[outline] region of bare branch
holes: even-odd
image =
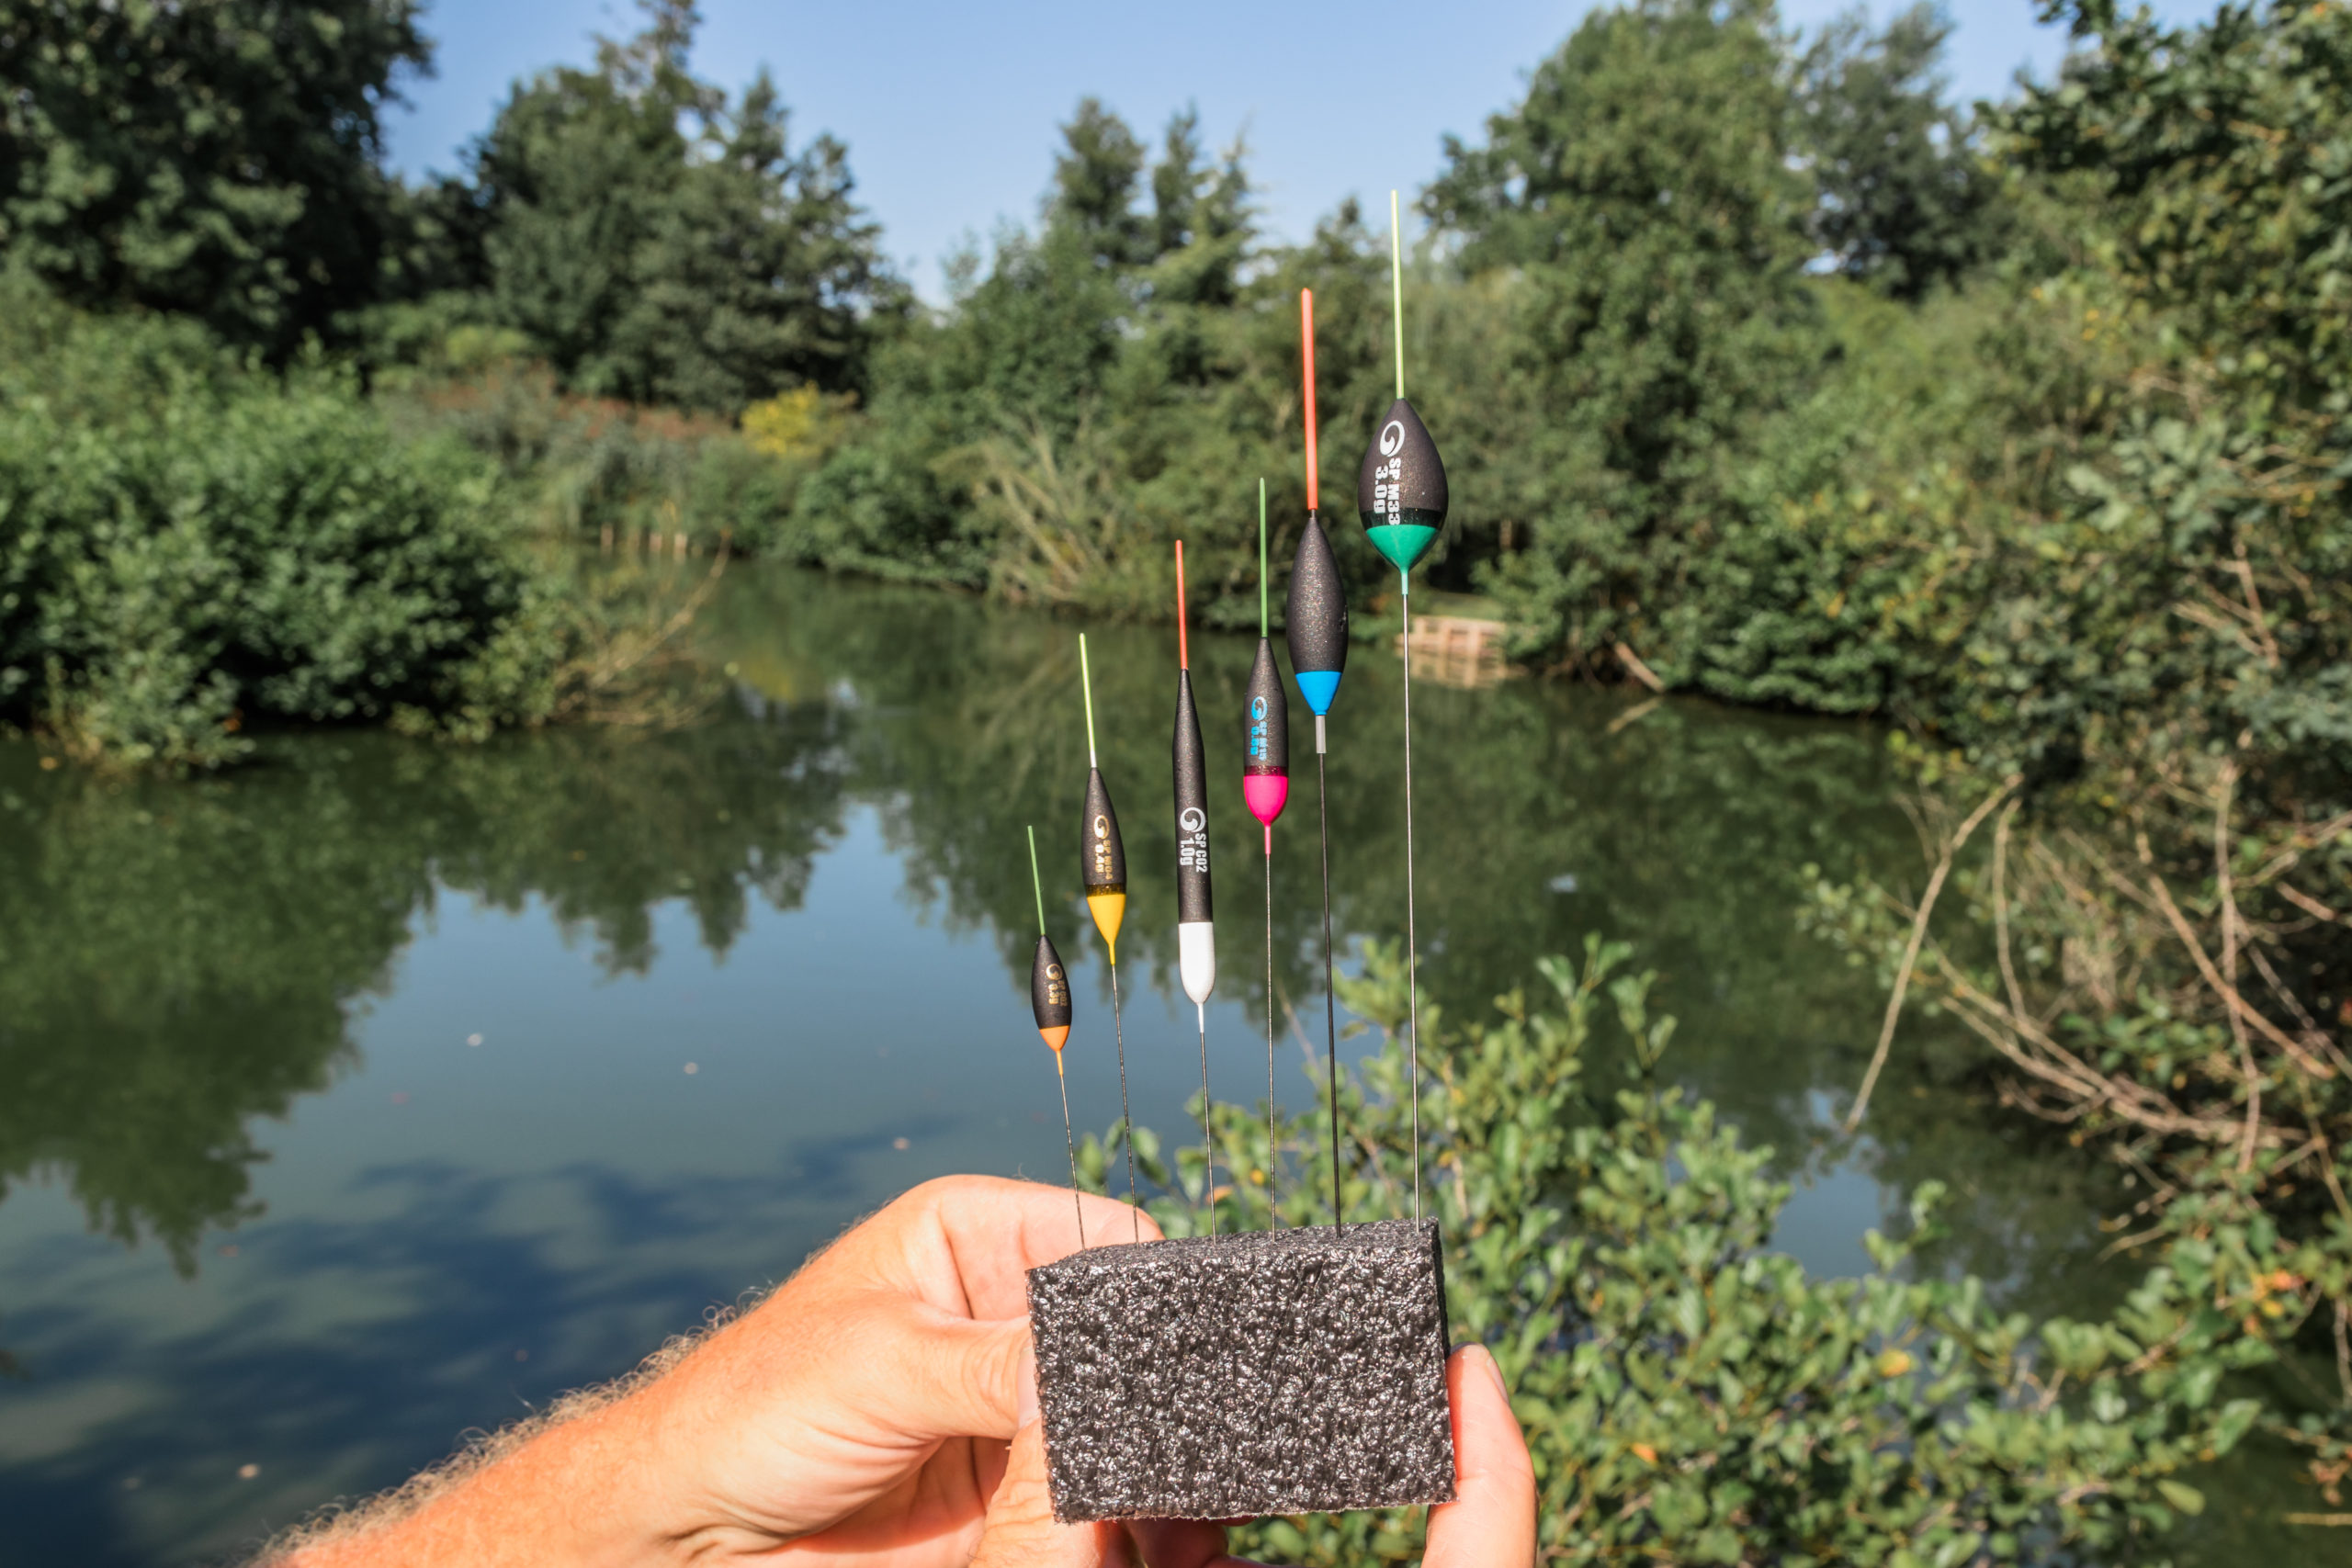
[[[1903,1002],[1927,932],[1928,921],[1957,853],[1982,821],[2021,783],[2018,775],[2011,774],[1971,813],[1941,851],[1914,919],[1912,931],[1889,1001],[1874,1054],[1845,1126],[1849,1134],[1858,1129],[1867,1110],[1871,1094],[1888,1055]]]
[[[2224,1001],[2231,1010],[2292,1057],[2298,1066],[2314,1077],[2325,1079],[2335,1077],[2335,1070],[2313,1056],[2266,1016],[2254,1008],[2219,974],[2160,876],[2151,872],[2148,886],[2180,942],[2188,949],[2209,987]]]

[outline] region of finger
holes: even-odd
[[[1226,1529],[1212,1522],[1187,1520],[1136,1520],[1127,1526],[1139,1550],[1145,1568],[1257,1568],[1226,1553]]]
[[[1021,1424],[1024,1374],[1033,1380],[1029,1325],[1024,1317],[992,1323],[974,1322],[918,1303],[904,1303],[891,1315],[899,1320],[892,1330],[878,1338],[863,1366],[838,1369],[855,1382],[850,1393],[887,1412],[893,1428],[917,1440],[957,1437],[1010,1438]]]
[[[809,1258],[787,1292],[805,1293],[885,1280],[904,1292],[961,1315],[984,1319],[1021,1316],[1026,1313],[1026,1270],[1080,1250],[1081,1231],[1086,1246],[1161,1238],[1156,1222],[1119,1200],[1032,1182],[956,1175],[933,1180],[910,1190]]]
[[[1482,1346],[1469,1346],[1455,1352],[1449,1359],[1448,1379],[1456,1459],[1456,1500],[1431,1510],[1423,1568],[1529,1568],[1535,1556],[1536,1495],[1532,1462],[1495,1359]]]
[[[1011,1447],[1004,1476],[989,1503],[973,1568],[1101,1568],[1107,1563],[1127,1568],[1132,1562],[1125,1531],[1114,1525],[1098,1523],[1062,1525],[1054,1521],[1047,1482],[1041,1424],[1033,1420],[1020,1429]]]
[[[1081,1228],[1086,1247],[1161,1239],[1157,1223],[1122,1201],[1091,1193],[1073,1198],[1069,1189],[984,1179],[961,1179],[936,1184],[935,1221],[944,1255],[935,1261],[956,1281],[956,1294],[970,1315],[982,1318],[1023,1315],[1028,1309],[1026,1270],[1080,1251]],[[925,1299],[947,1302],[928,1289]]]

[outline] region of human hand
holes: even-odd
[[[1126,1204],[1028,1183],[956,1177],[920,1186],[844,1236],[753,1313],[718,1336],[683,1369],[665,1425],[683,1437],[701,1514],[675,1536],[696,1563],[782,1555],[908,1567],[970,1562],[1025,1403],[1034,1411],[1025,1271],[1078,1249],[1080,1205],[1087,1235],[1097,1242],[1137,1234]],[[1141,1215],[1142,1236],[1158,1239],[1158,1225]]]
[[[1468,1346],[1453,1352],[1447,1369],[1456,1462],[1456,1500],[1431,1509],[1422,1568],[1530,1568],[1534,1562],[1536,1493],[1530,1457],[1495,1360],[1483,1347]],[[1024,1389],[1023,1423],[1012,1443],[1002,1481],[991,1499],[973,1568],[1125,1568],[1138,1560],[1151,1568],[1255,1568],[1226,1553],[1226,1530],[1218,1525],[1192,1521],[1136,1521],[1125,1526],[1055,1524],[1046,1483],[1042,1429],[1036,1419],[1034,1393]]]
[[[753,1311],[713,1334],[673,1368],[608,1403],[510,1445],[489,1462],[411,1484],[384,1510],[362,1514],[296,1548],[288,1568],[502,1568],[548,1562],[714,1565],[788,1558],[915,1568],[970,1562],[1017,1426],[1029,1348],[1025,1270],[1078,1249],[1080,1208],[1090,1240],[1126,1239],[1136,1232],[1125,1203],[1028,1183],[962,1176],[924,1183],[846,1234]],[[1143,1236],[1160,1234],[1144,1215]]]
[[[908,1568],[980,1562],[996,1568],[1147,1562],[1153,1568],[1213,1568],[1232,1563],[1216,1527],[1178,1521],[1059,1527],[1051,1521],[1029,1348],[1025,1270],[1077,1249],[1079,1216],[1067,1190],[977,1178],[949,1178],[917,1188],[843,1236],[754,1311],[712,1335],[673,1368],[601,1405],[493,1448],[490,1460],[428,1478],[270,1560],[291,1568],[503,1568],[528,1563],[717,1565],[791,1560]],[[1434,1568],[1521,1568],[1533,1558],[1532,1470],[1490,1357],[1472,1347],[1449,1361],[1460,1497],[1431,1513],[1428,1562]],[[1125,1204],[1084,1196],[1085,1234],[1098,1240],[1133,1233]]]

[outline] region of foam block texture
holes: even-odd
[[[1053,1506],[1061,1522],[1140,1517],[1219,1518],[1356,1509],[1451,1501],[1455,1471],[1444,1372],[1448,1331],[1437,1224],[1391,1221],[1333,1229],[1324,1226],[1093,1248],[1029,1271],[1028,1288]]]

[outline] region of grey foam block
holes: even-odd
[[[1437,1224],[1396,1221],[1095,1247],[1029,1271],[1028,1291],[1053,1508],[1061,1522],[1141,1517],[1219,1518],[1345,1510],[1451,1501],[1455,1471],[1444,1368],[1449,1338]]]

